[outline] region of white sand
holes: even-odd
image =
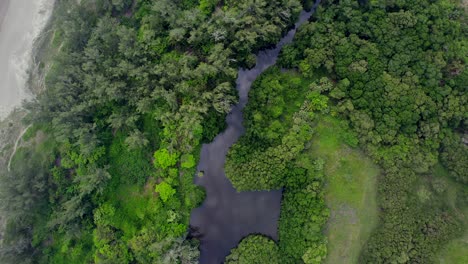
[[[4,0],[0,1],[0,28],[1,30],[1,26],[4,19],[9,6],[10,0]]]
[[[32,98],[32,96],[26,86],[26,82],[28,75],[28,70],[32,62],[32,49],[34,41],[44,27],[52,11],[54,0],[0,0],[0,120],[4,119],[14,108],[20,106],[22,101]]]

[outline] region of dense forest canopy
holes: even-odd
[[[231,149],[226,166],[226,174],[238,190],[257,190],[285,188],[283,203],[279,243],[281,256],[288,255],[286,249],[301,250],[297,240],[287,241],[290,235],[307,233],[290,226],[282,234],[282,228],[296,212],[305,211],[306,203],[314,200],[305,196],[293,198],[290,202],[288,184],[299,180],[298,176],[303,169],[312,174],[315,161],[304,162],[304,149],[307,141],[312,140],[313,125],[293,133],[298,116],[302,111],[301,102],[312,102],[323,111],[346,118],[354,136],[347,136],[351,146],[358,144],[384,169],[378,187],[381,222],[370,239],[361,255],[360,263],[380,263],[395,262],[426,263],[434,261],[437,250],[449,239],[460,234],[465,216],[444,202],[441,193],[445,192],[431,172],[439,159],[458,182],[466,183],[467,172],[465,158],[468,149],[461,139],[466,131],[467,73],[465,69],[467,49],[464,10],[448,1],[370,1],[365,3],[353,1],[324,1],[312,21],[300,28],[293,44],[283,49],[279,64],[283,67],[297,69],[302,78],[294,76],[282,81],[278,72],[259,78],[251,93],[251,101],[245,110],[247,134]],[[313,96],[300,87],[301,82],[309,83],[309,88],[322,95]],[[416,190],[426,180],[433,181],[432,190],[422,187]],[[466,201],[461,194],[457,203],[459,208],[466,207]],[[295,257],[306,256],[307,251],[303,249]],[[316,254],[320,246],[309,243]],[[320,99],[324,94],[332,106],[327,108],[327,100]],[[302,206],[286,210],[295,203]],[[291,145],[291,135],[298,144]],[[306,215],[299,218],[311,221]],[[322,214],[314,211],[315,218]],[[313,173],[309,178],[318,177]],[[305,237],[313,237],[312,232]],[[306,131],[303,137],[300,131]],[[297,226],[306,227],[305,223]],[[308,186],[303,183],[297,186]]]
[[[0,247],[1,263],[199,263],[199,241],[188,234],[190,212],[204,200],[204,190],[192,184],[202,143],[210,141],[225,128],[224,119],[237,99],[235,87],[238,67],[254,67],[256,52],[275,44],[294,23],[302,9],[312,7],[312,1],[286,0],[80,0],[57,0],[50,28],[49,57],[41,63],[47,89],[27,106],[31,113],[25,120],[34,124],[23,138],[24,144],[13,157],[11,172],[0,168],[0,210],[6,224]],[[467,140],[467,43],[466,10],[455,0],[324,0],[310,21],[299,28],[293,43],[283,48],[277,65],[267,70],[254,82],[244,114],[246,133],[230,150],[225,167],[226,175],[238,191],[283,189],[278,242],[257,234],[245,237],[226,259],[227,263],[323,263],[327,256],[327,238],[324,232],[330,216],[324,193],[327,178],[323,171],[326,160],[309,154],[318,121],[327,116],[339,119],[344,131],[339,135],[351,148],[362,149],[383,171],[378,180],[379,223],[360,253],[359,263],[432,263],[444,244],[466,232],[468,199]],[[435,172],[440,169],[448,172],[442,177]],[[448,194],[451,187],[458,189],[455,195]]]
[[[302,7],[298,1],[154,1],[119,1],[97,0],[69,1],[57,1],[52,30],[51,50],[56,51],[45,79],[46,90],[31,107],[35,122],[30,137],[37,131],[47,136],[33,143],[33,147],[21,149],[14,159],[15,170],[2,177],[6,180],[2,194],[8,216],[9,228],[3,244],[2,257],[7,262],[76,263],[90,262],[109,263],[171,263],[197,260],[197,242],[186,239],[190,211],[203,200],[203,191],[191,183],[201,142],[210,141],[223,127],[223,119],[236,99],[234,87],[237,67],[253,65],[255,51],[275,43],[295,20]],[[27,159],[33,159],[27,166],[20,165]]]

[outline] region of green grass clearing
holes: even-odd
[[[465,225],[465,231],[463,235],[451,241],[441,249],[435,262],[442,264],[464,264],[468,263],[468,205],[456,200],[459,200],[464,187],[466,193],[468,186],[465,186],[452,180],[445,168],[438,164],[434,169],[433,176],[444,180],[447,186],[446,193],[447,204],[451,207],[455,209]]]
[[[458,238],[449,242],[439,254],[439,259],[438,257],[437,263],[444,264],[464,264],[468,263],[468,232],[465,233],[462,238]]]
[[[312,145],[309,151],[314,157],[319,157],[325,160],[325,168],[326,184],[325,188],[327,205],[331,211],[330,218],[327,225],[326,234],[328,241],[328,255],[325,263],[357,263],[361,249],[370,235],[378,220],[376,198],[376,182],[379,171],[378,167],[360,151],[345,144],[353,135],[346,131],[338,119],[329,116],[321,117],[316,129],[316,134]]]

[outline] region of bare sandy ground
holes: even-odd
[[[10,0],[3,0],[1,1],[0,2],[0,31],[1,33],[2,23],[7,12],[9,6]]]
[[[54,0],[0,0],[0,120],[4,119],[14,108],[19,106],[23,100],[31,98],[29,91],[26,86],[26,82],[28,78],[28,70],[32,62],[32,51],[34,40],[38,36],[45,25],[53,8]]]

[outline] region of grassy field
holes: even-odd
[[[376,182],[379,171],[378,167],[360,151],[345,144],[353,136],[346,131],[337,119],[328,116],[322,117],[316,128],[316,134],[312,145],[309,151],[313,156],[325,159],[326,188],[326,202],[331,211],[331,215],[327,227],[326,234],[328,238],[328,255],[326,263],[334,264],[345,263],[357,263],[360,251],[378,221],[376,199]]]
[[[443,264],[464,264],[468,263],[468,232],[465,232],[464,236],[460,238],[453,240],[447,244],[441,252],[438,259],[438,263]]]
[[[449,178],[448,173],[441,165],[435,167],[433,173],[434,177],[437,177],[442,179],[446,182],[447,186],[447,190],[446,194],[447,204],[456,210],[459,214],[460,218],[464,221],[466,228],[465,232],[462,236],[451,241],[440,251],[436,260],[436,263],[445,264],[464,264],[468,263],[468,205],[463,206],[461,207],[459,203],[457,205],[457,199],[461,192],[462,192],[462,188],[468,188],[468,186],[463,186]]]

